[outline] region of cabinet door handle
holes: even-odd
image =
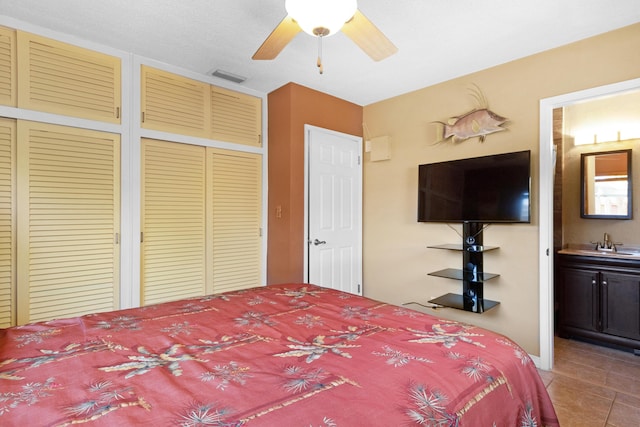
[[[603,280],[602,283],[603,286],[607,286],[608,285],[607,280]]]
[[[596,285],[596,283],[597,283],[595,279],[592,279],[592,285]]]

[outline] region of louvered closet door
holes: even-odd
[[[0,104],[12,106],[16,106],[16,89],[17,85],[16,80],[16,54],[15,31],[11,29],[0,27]]]
[[[149,67],[141,66],[141,75],[142,96],[141,103],[141,126],[144,128],[206,138],[210,138],[210,90],[208,84]]]
[[[17,31],[18,72],[20,77],[18,83],[18,107],[114,123],[120,123],[121,87],[121,67],[119,58],[114,57],[24,32]]]
[[[212,291],[219,292],[247,288],[260,285],[261,271],[261,221],[262,213],[261,156],[257,154],[237,152],[226,150],[207,148],[209,180],[208,192],[212,226],[212,249],[210,257],[212,261]]]
[[[142,300],[144,305],[205,294],[205,147],[154,140],[142,140],[143,159],[142,188],[142,223],[143,239],[141,251],[142,255]]]
[[[119,135],[87,130],[29,122],[18,122],[17,164],[18,168],[18,269],[18,324],[23,323],[118,309],[119,273],[119,250],[118,239],[120,216],[120,144]]]
[[[211,100],[212,106],[212,138],[218,140],[254,146],[261,146],[262,142],[261,99],[256,97],[221,88],[212,86],[212,96]]]
[[[6,119],[0,119],[0,328],[5,328],[15,324],[15,169],[16,124],[14,120]]]

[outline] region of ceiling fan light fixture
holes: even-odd
[[[287,12],[298,24],[303,31],[313,36],[328,36],[337,33],[347,21],[353,17],[357,9],[357,0],[285,0],[285,7]]]

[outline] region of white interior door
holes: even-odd
[[[306,168],[307,232],[305,237],[307,261],[308,282],[322,286],[362,295],[362,138],[306,125],[305,130],[306,158]]]

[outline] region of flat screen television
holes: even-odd
[[[491,223],[530,223],[530,151],[523,151],[419,165],[418,222],[446,222],[453,223],[468,222]]]

